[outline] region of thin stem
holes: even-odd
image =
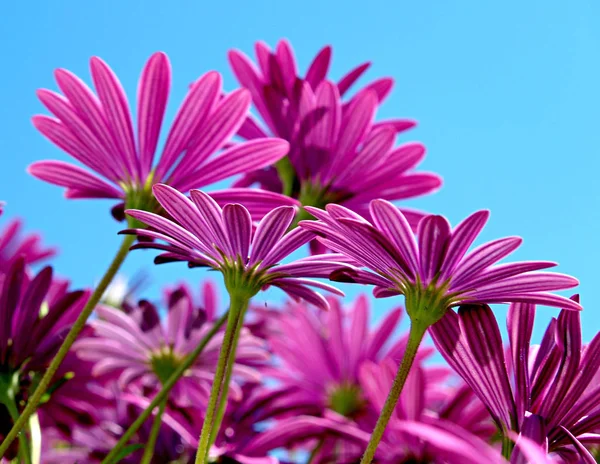
[[[411,324],[408,342],[400,365],[392,386],[372,434],[366,450],[361,460],[361,464],[370,464],[374,458],[376,450],[394,410],[417,353],[420,344],[428,327],[423,324],[418,324],[413,321]]]
[[[209,449],[209,443],[218,401],[221,394],[222,389],[228,389],[229,385],[224,383],[225,374],[230,354],[234,345],[234,337],[236,333],[240,314],[248,304],[248,299],[237,297],[235,293],[231,293],[229,315],[215,374],[201,432],[195,464],[205,464]]]
[[[162,422],[162,417],[165,410],[168,398],[167,396],[161,403],[158,410],[153,422],[149,438],[145,448],[144,453],[142,457],[141,464],[150,464],[154,453],[155,446]]]
[[[204,337],[194,351],[192,351],[170,376],[161,389],[146,408],[121,437],[108,455],[104,459],[101,464],[112,464],[115,458],[139,429],[152,414],[153,410],[163,402],[168,396],[170,392],[177,382],[183,375],[193,364],[210,341],[218,332],[228,319],[229,312],[227,312],[217,320],[211,329]]]
[[[51,362],[45,373],[20,416],[13,426],[0,447],[0,458],[4,455],[10,445],[27,423],[31,415],[35,412],[42,397],[46,391],[55,374],[78,336],[83,329],[89,317],[124,261],[136,237],[131,235],[124,237],[121,246],[100,282],[66,336],[56,355]]]
[[[211,431],[210,440],[210,445],[214,444],[217,438],[220,427],[227,407],[228,401],[229,387],[235,362],[238,343],[245,316],[246,311],[248,307],[249,300],[245,300],[245,306],[243,301],[242,303],[243,307],[241,307],[236,326],[231,349],[227,363],[225,378],[223,384],[227,388],[222,388],[219,400],[219,404]]]

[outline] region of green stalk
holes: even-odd
[[[370,464],[374,458],[377,448],[395,408],[404,385],[417,353],[418,349],[428,327],[424,324],[419,324],[414,321],[411,324],[408,342],[399,368],[385,403],[372,434],[366,450],[361,460],[361,464]]]
[[[153,410],[168,398],[170,392],[177,382],[183,375],[193,364],[210,341],[218,332],[228,319],[229,312],[226,312],[214,325],[208,333],[204,337],[194,351],[192,351],[170,376],[161,389],[146,408],[121,437],[108,455],[104,459],[101,464],[113,464],[114,460],[133,436],[152,414]]]
[[[245,312],[244,308],[248,306],[248,299],[237,296],[236,292],[230,292],[230,303],[229,316],[213,382],[199,441],[198,450],[196,455],[195,464],[205,464],[209,450],[209,444],[211,433],[214,423],[217,404],[223,388],[228,389],[230,384],[224,384],[224,382],[228,362],[232,349],[235,345],[234,336],[238,333],[237,329],[240,313]]]
[[[150,464],[154,453],[155,446],[162,422],[162,417],[165,410],[168,398],[167,396],[161,403],[159,407],[158,411],[154,419],[149,438],[145,448],[144,453],[142,457],[141,464]]]
[[[243,305],[240,310],[231,348],[228,360],[224,382],[224,387],[221,391],[217,413],[214,420],[209,441],[210,445],[214,444],[217,438],[220,427],[227,407],[228,401],[229,388],[236,357],[237,347],[247,308],[248,308],[249,300],[245,300],[245,305],[243,301],[239,304]]]
[[[5,454],[9,446],[27,424],[31,415],[36,411],[40,401],[57,371],[71,347],[84,327],[89,317],[126,258],[130,247],[137,238],[132,235],[125,236],[119,249],[112,262],[80,314],[74,323],[38,385],[28,402],[25,408],[0,447],[0,458]]]

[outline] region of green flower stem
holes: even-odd
[[[230,292],[230,304],[229,315],[215,374],[201,432],[195,464],[202,464],[206,463],[210,446],[209,445],[211,433],[216,418],[215,413],[222,389],[228,390],[229,384],[224,383],[228,362],[233,348],[238,344],[234,339],[236,333],[239,334],[237,328],[241,313],[245,312],[249,299],[246,297],[239,296],[236,292]]]
[[[74,323],[38,385],[20,416],[7,436],[0,447],[0,457],[4,456],[9,446],[25,426],[27,424],[30,417],[36,410],[42,397],[46,391],[55,374],[78,336],[83,329],[89,317],[124,261],[136,237],[131,235],[124,237],[121,246],[99,284],[90,297],[82,311]]]
[[[408,342],[399,368],[387,398],[372,434],[366,450],[361,460],[361,464],[370,464],[374,458],[376,450],[392,415],[408,375],[417,353],[418,349],[428,327],[428,326],[417,321],[413,320],[411,324]]]
[[[217,438],[220,427],[227,407],[228,401],[229,388],[236,357],[237,347],[247,308],[250,301],[246,299],[244,304],[243,300],[240,304],[242,305],[239,315],[228,360],[224,382],[224,387],[221,391],[217,413],[214,420],[209,441],[210,445],[214,444]]]
[[[144,453],[142,457],[141,464],[150,464],[153,456],[156,442],[160,429],[162,422],[162,417],[165,410],[168,399],[167,396],[160,404],[156,415],[153,422],[149,438],[145,448]]]
[[[183,375],[193,364],[210,341],[218,332],[228,319],[229,312],[225,312],[215,323],[211,329],[204,337],[196,348],[185,359],[177,368],[163,385],[161,389],[146,408],[121,437],[108,455],[104,459],[101,464],[113,464],[115,458],[127,444],[132,437],[152,414],[153,410],[168,398],[170,392],[177,382]]]

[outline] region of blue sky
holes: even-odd
[[[338,78],[358,62],[373,61],[367,79],[390,75],[397,80],[394,90],[377,117],[407,116],[419,120],[420,126],[403,138],[425,142],[429,153],[421,168],[441,173],[446,183],[438,194],[410,202],[411,206],[446,215],[453,224],[477,209],[490,208],[493,215],[480,241],[516,234],[524,237],[524,244],[513,256],[515,260],[542,259],[559,261],[559,271],[576,275],[581,281],[585,340],[589,340],[600,327],[600,295],[597,291],[600,223],[598,183],[600,134],[600,5],[596,0],[487,2],[478,0],[414,2],[384,1],[368,6],[366,2],[340,1],[270,2],[115,1],[93,2],[55,0],[51,2],[6,2],[0,13],[0,50],[3,66],[0,76],[0,151],[2,158],[1,198],[9,203],[0,224],[17,215],[25,218],[28,229],[43,231],[46,243],[58,245],[62,253],[53,261],[60,274],[70,277],[77,286],[90,285],[99,279],[117,246],[119,226],[108,216],[109,203],[102,201],[65,201],[60,189],[28,177],[24,168],[33,161],[47,158],[68,159],[34,130],[29,117],[45,111],[34,95],[38,87],[55,88],[53,69],[64,66],[89,82],[88,61],[93,54],[103,58],[116,70],[133,102],[139,73],[148,56],[159,49],[169,54],[173,68],[173,82],[167,117],[171,119],[190,82],[209,69],[222,72],[227,90],[237,86],[226,61],[227,50],[235,47],[252,54],[254,41],[261,39],[272,44],[284,36],[292,42],[302,71],[325,43],[335,47],[331,77]],[[194,283],[207,276],[202,270],[188,271],[182,264],[151,268],[151,253],[136,252],[127,262],[123,272],[130,274],[145,266],[154,279],[149,294],[157,297],[161,286],[184,279]],[[400,301],[379,301],[375,307],[375,318]],[[537,325],[536,338],[554,310],[544,309]],[[351,296],[361,289],[345,286]],[[500,319],[506,312],[498,308]]]

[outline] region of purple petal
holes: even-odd
[[[472,214],[455,227],[451,234],[445,259],[440,272],[442,281],[444,281],[450,277],[458,263],[461,261],[465,254],[485,225],[488,219],[490,214],[488,210],[482,210]]]
[[[207,219],[200,214],[195,204],[184,195],[173,188],[164,184],[156,184],[153,188],[153,192],[156,198],[163,208],[178,222],[186,229],[197,237],[204,243],[206,248],[209,249],[215,244],[222,246],[222,243],[216,239],[208,223]],[[218,222],[220,222],[221,210],[218,213]],[[224,232],[222,232],[220,237],[224,237]]]
[[[113,153],[104,145],[84,122],[65,98],[51,91],[40,89],[37,93],[38,98],[52,113],[56,115],[60,122],[44,116],[36,116],[33,120],[35,126],[48,138],[77,159],[106,177],[116,182],[127,178],[124,164],[117,159],[114,167],[107,163]]]
[[[517,248],[522,242],[521,237],[506,237],[482,245],[478,247],[466,256],[457,266],[453,271],[452,288],[462,284],[466,284],[472,278],[476,276],[484,269],[505,257]]]
[[[446,361],[463,379],[473,390],[488,409],[499,427],[510,429],[510,411],[506,411],[506,403],[501,400],[502,393],[498,393],[499,386],[490,375],[476,359],[459,327],[459,316],[453,311],[449,310],[438,322],[429,328],[429,332],[436,346]],[[494,347],[502,353],[501,341],[499,346]]]
[[[541,416],[530,414],[524,421],[521,435],[514,432],[509,432],[509,436],[515,441],[515,447],[512,453],[510,463],[513,464],[547,464],[553,462],[547,455],[547,451],[548,447],[544,420]]]
[[[226,204],[223,209],[223,221],[229,238],[229,242],[234,255],[240,257],[243,264],[247,261],[249,252],[252,229],[252,221],[248,210],[239,204]]]
[[[340,166],[340,171],[336,175],[334,181],[336,186],[344,186],[348,188],[352,188],[357,184],[364,181],[366,172],[370,172],[378,170],[386,160],[386,154],[392,149],[396,136],[395,130],[387,125],[376,130],[371,130],[365,139],[355,157],[348,164]]]
[[[238,130],[244,121],[251,103],[250,93],[244,89],[238,89],[228,95],[219,102],[211,113],[209,119],[201,126],[188,145],[186,153],[172,174],[172,182],[175,184],[189,173],[198,170],[211,154],[224,145]]]
[[[560,364],[554,380],[551,385],[542,404],[541,402],[540,414],[549,419],[549,426],[557,425],[552,419],[556,411],[562,404],[568,408],[573,405],[564,405],[565,398],[569,390],[573,385],[578,373],[581,369],[580,364],[582,344],[580,313],[575,311],[562,310],[558,319],[556,333],[556,341],[562,355]],[[573,403],[579,398],[570,397]]]
[[[307,243],[314,238],[314,233],[308,230],[298,227],[286,234],[279,240],[272,247],[263,258],[262,263],[262,267],[268,267],[278,263],[283,259],[299,248]],[[256,245],[256,237],[254,242]]]
[[[199,216],[204,220],[207,228],[206,232],[212,237],[212,243],[216,245],[222,252],[235,259],[235,256],[225,229],[225,226],[222,219],[222,210],[211,196],[200,190],[192,190],[190,193],[192,200],[200,214]]]
[[[377,105],[377,98],[374,92],[367,92],[353,99],[348,109],[342,116],[339,135],[335,149],[335,154],[327,172],[321,181],[326,182],[337,175],[354,158],[356,150],[359,144],[363,139],[374,117]]]
[[[531,398],[531,394],[528,369],[529,365],[529,357],[530,343],[533,327],[535,311],[535,307],[530,304],[515,303],[510,306],[507,318],[507,327],[509,336],[513,367],[515,378],[515,399],[517,411],[517,417],[520,422],[525,416],[525,412],[530,409]]]
[[[503,345],[499,329],[494,315],[489,306],[460,306],[458,313],[460,326],[475,360],[481,368],[485,376],[490,379],[495,387],[496,400],[502,409],[502,416],[508,429],[516,418],[516,411],[503,352]]]
[[[330,63],[332,50],[330,46],[325,46],[320,51],[309,66],[306,74],[305,79],[311,86],[312,88],[316,88],[325,78],[327,74]]]
[[[253,220],[261,220],[267,213],[280,206],[298,206],[299,204],[297,200],[285,195],[260,189],[240,188],[230,188],[222,190],[210,192],[210,196],[222,207],[226,204],[231,203],[238,203],[244,206],[250,213]]]
[[[200,170],[189,174],[176,182],[176,187],[183,191],[214,183],[234,175],[262,168],[273,164],[287,154],[289,150],[289,143],[281,139],[270,138],[268,139],[256,139],[236,145],[224,151],[217,157],[212,159],[202,166]]]
[[[108,177],[114,180],[124,179],[128,176],[125,170],[126,163],[121,152],[117,148],[110,132],[104,111],[97,97],[85,83],[75,75],[67,70],[59,69],[54,72],[56,80],[60,88],[79,117],[86,127],[83,133],[83,127],[73,131],[73,135],[88,133],[88,129],[92,132],[95,139],[88,138],[87,140],[95,140],[94,146],[96,150],[101,146],[105,147],[103,151],[95,151],[99,161],[105,171],[111,172],[116,177]],[[64,115],[58,117],[69,127],[73,127],[74,119],[62,119]],[[112,157],[116,158],[114,166],[107,163]],[[86,139],[80,139],[85,145]]]
[[[27,169],[30,174],[40,179],[53,184],[81,191],[92,192],[97,198],[123,198],[124,194],[109,184],[85,170],[81,168],[62,161],[41,161],[31,164]]]
[[[246,55],[236,50],[231,50],[228,54],[229,62],[233,72],[240,84],[251,92],[254,105],[271,131],[275,132],[274,125],[269,112],[266,106],[263,93],[264,83],[255,67]]]
[[[249,263],[250,267],[264,260],[267,255],[272,252],[275,245],[284,235],[288,229],[295,215],[295,209],[292,207],[287,207],[283,206],[275,209],[266,215],[260,222],[254,235],[251,256]]]
[[[578,439],[565,428],[561,426],[560,427],[567,436],[572,445],[574,446],[578,454],[582,464],[596,464],[596,459],[592,455],[581,443]]]
[[[182,153],[189,145],[190,141],[204,122],[212,109],[221,91],[221,76],[216,72],[209,72],[202,76],[199,80],[195,82],[182,103],[175,117],[165,143],[164,149],[156,169],[155,180],[159,182],[164,181],[168,173],[174,168],[175,164]]]
[[[167,55],[160,52],[154,54],[147,62],[142,72],[139,83],[137,99],[138,103],[137,109],[138,119],[138,143],[141,171],[141,178],[145,179],[151,170],[170,89],[171,77],[171,68]]]
[[[373,200],[370,205],[370,212],[376,226],[391,240],[405,260],[407,262],[413,276],[418,275],[419,265],[419,261],[416,241],[408,222],[402,213],[392,204],[384,200]]]
[[[360,91],[362,92],[369,91],[373,91],[377,96],[378,102],[381,103],[389,94],[393,88],[394,80],[386,77],[378,79],[369,84]]]
[[[539,272],[532,272],[506,278],[500,281],[488,283],[477,287],[470,293],[477,298],[496,297],[506,295],[534,292],[540,292],[550,290],[559,290],[573,287],[578,285],[579,281],[571,276],[557,273]]]
[[[345,93],[365,71],[369,68],[371,64],[369,61],[360,65],[349,72],[341,78],[337,85],[340,94],[342,97]]]
[[[136,152],[131,118],[129,106],[126,95],[117,77],[108,65],[98,57],[93,57],[90,62],[92,78],[97,91],[98,96],[104,110],[109,128],[112,134],[117,147],[123,155],[123,160],[126,164],[127,169],[127,173],[130,177],[135,179],[139,178],[139,162]]]
[[[426,216],[419,224],[418,229],[418,237],[420,268],[421,281],[426,285],[437,275],[443,262],[450,234],[450,226],[448,222],[444,217],[436,215]]]
[[[461,291],[476,288],[481,285],[487,285],[491,283],[498,282],[513,276],[556,266],[557,264],[553,262],[537,261],[530,262],[519,262],[496,265],[482,272],[477,276],[460,286],[452,287],[454,291],[460,292]]]

